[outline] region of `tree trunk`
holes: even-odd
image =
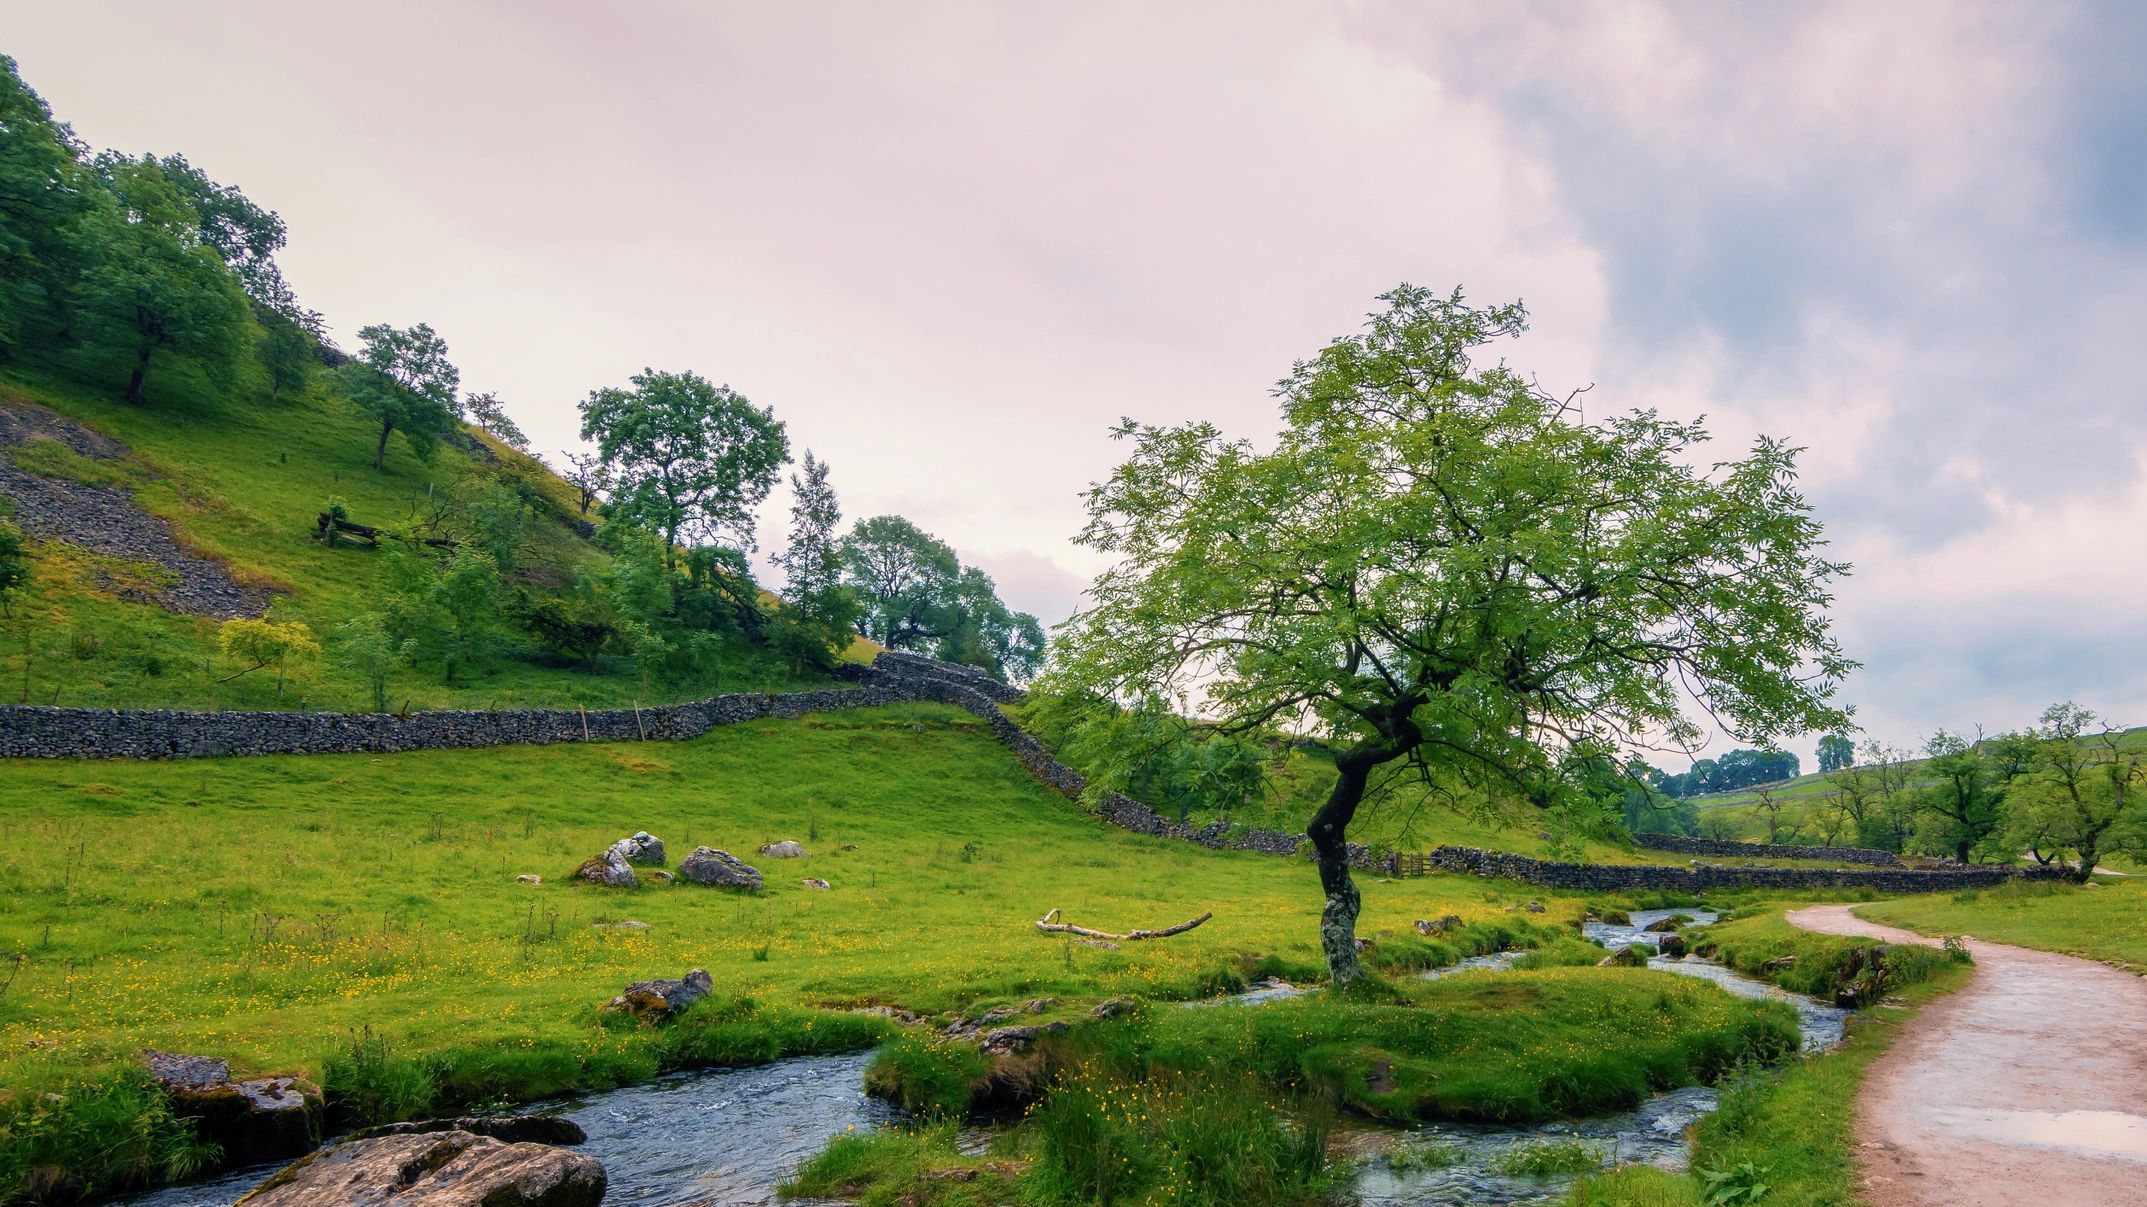
[[[1365,974],[1357,952],[1354,928],[1361,908],[1361,896],[1351,877],[1345,831],[1363,797],[1371,764],[1345,756],[1337,759],[1338,778],[1328,800],[1315,815],[1308,831],[1325,900],[1321,915],[1320,937],[1332,988],[1341,989]]]
[[[144,381],[153,351],[153,345],[144,344],[139,351],[137,361],[131,373],[124,399],[127,404],[135,406],[143,405],[145,400],[144,391]]]
[[[376,456],[372,467],[377,471],[382,471],[384,467],[384,456],[385,448],[392,430],[392,419],[386,419],[383,423],[376,446]]]
[[[2082,845],[2078,853],[2080,857],[2076,868],[2071,870],[2071,878],[2075,883],[2086,884],[2091,880],[2094,869],[2099,857],[2098,842],[2090,841]]]
[[[1957,862],[1964,867],[1970,864],[1970,854],[1972,843],[1964,840],[1957,843]]]

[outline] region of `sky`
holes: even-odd
[[[1007,601],[1052,623],[1071,614],[1100,562],[1077,545],[1082,489],[1116,465],[1112,423],[1205,420],[1258,440],[1276,430],[1272,383],[1405,282],[1529,304],[1533,328],[1506,356],[1552,389],[1592,384],[1588,406],[1706,417],[1726,458],[1762,432],[1805,446],[1803,482],[1838,556],[1854,564],[1834,607],[1837,636],[1862,666],[1844,691],[1869,736],[1912,746],[1937,729],[2016,728],[2065,698],[2126,724],[2147,724],[2147,376],[2132,365],[2147,324],[2147,7],[2135,3],[1252,3],[704,3],[32,4],[0,0],[0,50],[93,147],[177,153],[285,217],[285,275],[347,345],[362,324],[430,322],[448,341],[467,390],[496,391],[542,452],[578,446],[577,401],[646,367],[696,371],[776,410],[794,443],[829,462],[847,517],[905,514],[995,576]],[[764,509],[763,547],[780,545],[787,495]]]

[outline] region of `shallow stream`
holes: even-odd
[[[869,1052],[794,1058],[764,1066],[677,1074],[642,1085],[527,1108],[560,1112],[589,1133],[580,1150],[603,1161],[611,1182],[605,1203],[653,1207],[769,1204],[782,1177],[846,1129],[868,1130],[899,1118],[902,1112],[861,1092]],[[1599,1147],[1607,1159],[1682,1170],[1686,1159],[1685,1131],[1716,1106],[1714,1090],[1697,1086],[1659,1095],[1629,1113],[1526,1127],[1442,1125],[1409,1130],[1356,1122],[1339,1129],[1350,1147],[1371,1153],[1438,1144],[1459,1158],[1446,1168],[1395,1172],[1377,1155],[1365,1161],[1355,1185],[1355,1200],[1367,1207],[1540,1204],[1555,1202],[1570,1184],[1570,1176],[1510,1177],[1492,1172],[1497,1156],[1518,1144],[1574,1139]],[[1649,965],[1662,971],[1706,979],[1739,996],[1789,1001],[1799,1012],[1807,1050],[1825,1050],[1840,1041],[1847,1012],[1698,959],[1657,959]],[[271,1165],[119,1201],[127,1207],[227,1207],[274,1171]],[[1703,926],[1717,916],[1691,909],[1634,912],[1629,926],[1588,922],[1585,935],[1612,949],[1647,941],[1646,926],[1681,912]],[[1496,953],[1425,974],[1429,977],[1507,969],[1521,953]],[[1256,1005],[1302,992],[1271,982],[1213,1004]]]

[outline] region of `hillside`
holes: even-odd
[[[128,506],[168,523],[177,548],[208,564],[185,577],[226,577],[242,597],[236,606],[183,609],[168,599],[177,574],[146,559],[97,552],[84,541],[44,541],[33,546],[31,587],[12,607],[14,635],[0,658],[7,699],[84,706],[369,708],[372,694],[359,675],[324,657],[281,695],[267,674],[232,679],[217,649],[217,621],[266,606],[271,619],[307,624],[330,650],[336,625],[385,607],[396,586],[392,539],[376,550],[346,539],[332,549],[317,539],[316,517],[335,500],[353,521],[383,528],[462,533],[469,525],[468,508],[491,492],[513,492],[527,511],[508,588],[555,594],[583,571],[602,571],[610,556],[582,534],[575,492],[540,462],[468,428],[421,461],[399,440],[388,443],[384,473],[371,468],[376,425],[335,393],[318,369],[311,389],[274,403],[243,374],[221,388],[177,379],[149,408],[123,405],[103,388],[15,367],[0,373],[0,452],[16,491],[84,487],[111,503],[93,526],[101,538],[155,549],[155,525],[129,521]],[[599,658],[593,671],[509,633],[496,654],[451,685],[436,672],[401,665],[392,671],[386,694],[392,707],[482,707],[526,703],[606,705],[705,695],[717,690],[778,689],[810,682],[764,651],[735,647],[704,673],[646,683],[616,659]],[[0,481],[0,511],[19,507]]]

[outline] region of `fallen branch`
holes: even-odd
[[[1207,912],[1180,924],[1156,930],[1139,929],[1122,934],[1101,931],[1059,922],[1060,911],[1055,908],[1035,924],[1040,931],[1051,933],[1067,933],[1095,939],[1115,941],[1134,941],[1164,938],[1190,931],[1214,917],[1212,912]]]

